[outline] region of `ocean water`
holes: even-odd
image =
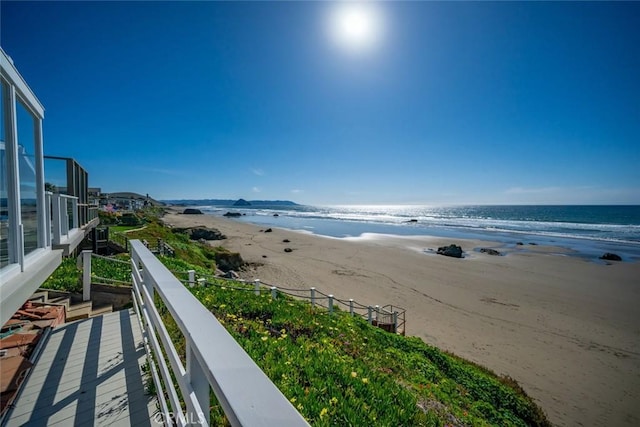
[[[455,238],[472,238],[496,241],[506,244],[521,242],[553,245],[569,248],[586,257],[596,257],[605,252],[616,252],[626,260],[640,260],[640,206],[555,206],[456,206],[442,207],[420,206],[297,206],[247,207],[198,206],[205,214],[222,215],[229,211],[243,213],[237,220],[267,226],[307,231],[316,234],[334,237],[356,237],[366,233],[374,233],[400,235],[426,235]]]

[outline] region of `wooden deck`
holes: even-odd
[[[155,425],[153,416],[157,411],[156,397],[145,394],[143,375],[141,366],[147,361],[138,320],[133,310],[124,310],[66,324],[52,331],[7,420],[7,426],[37,425],[116,425],[141,427]]]

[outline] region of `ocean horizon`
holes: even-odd
[[[195,203],[189,205],[209,215],[221,216],[228,212],[235,212],[241,214],[235,220],[270,227],[278,227],[337,238],[351,238],[369,234],[381,234],[405,236],[431,236],[456,239],[477,239],[494,241],[504,245],[515,245],[520,242],[528,244],[559,246],[572,250],[574,255],[595,259],[606,252],[618,253],[626,261],[640,261],[640,205],[477,205],[443,206],[409,205],[343,205],[321,206],[299,205],[284,206],[280,205],[240,206],[199,205]]]

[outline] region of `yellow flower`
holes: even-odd
[[[267,341],[268,339],[268,337],[267,336],[263,336],[261,339],[263,340],[261,341]]]
[[[295,403],[297,401],[296,397],[292,397],[290,400],[291,403]]]
[[[297,408],[300,412],[301,411],[305,408],[304,407],[300,402],[297,406]]]
[[[353,371],[351,373],[351,377],[356,378],[357,376],[357,372]]]
[[[327,414],[328,413],[328,409],[327,408],[323,408],[320,413],[320,418],[324,418]]]
[[[369,382],[368,378],[363,378],[362,381],[365,385],[366,384]]]
[[[339,400],[335,397],[332,397],[330,400],[330,404],[332,405],[336,405],[338,401]]]

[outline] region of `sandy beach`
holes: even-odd
[[[505,248],[494,242],[424,237],[365,236],[358,238],[338,239],[275,228],[269,233],[262,232],[261,227],[209,215],[181,215],[175,210],[163,217],[166,224],[177,227],[203,226],[219,229],[228,239],[211,243],[240,253],[253,267],[240,273],[244,279],[259,279],[271,285],[303,289],[313,287],[342,299],[352,298],[361,304],[396,305],[406,308],[407,334],[420,337],[426,342],[488,367],[498,373],[511,376],[539,403],[553,423],[559,425],[640,425],[640,280],[640,263],[600,264],[569,256],[566,249],[527,245]],[[448,258],[428,252],[449,242],[461,245],[467,255],[464,259]],[[506,252],[505,256],[492,256],[472,250],[480,247],[492,247]],[[288,253],[283,250],[287,247],[294,250]]]

